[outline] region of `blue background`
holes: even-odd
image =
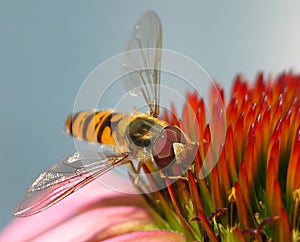
[[[97,65],[122,51],[128,40],[133,27],[138,18],[148,9],[154,9],[162,19],[164,34],[164,47],[185,54],[200,63],[212,77],[222,83],[228,91],[234,76],[240,72],[251,81],[260,70],[274,75],[284,70],[300,70],[300,18],[299,13],[300,1],[251,1],[246,2],[232,1],[213,3],[206,1],[130,1],[85,1],[67,0],[37,1],[29,0],[25,1],[1,0],[0,5],[0,180],[0,230],[12,219],[11,213],[15,204],[36,176],[54,162],[59,160],[75,150],[73,142],[63,131],[64,120],[72,110],[77,91],[85,78]]]

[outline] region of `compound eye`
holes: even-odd
[[[174,151],[173,144],[176,143],[186,144],[186,140],[181,130],[178,128],[174,126],[167,126],[161,131],[161,135],[156,139],[152,147],[152,154],[155,161],[159,169],[162,169],[169,165],[172,161],[175,161],[175,155]]]

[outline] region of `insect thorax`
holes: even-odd
[[[152,148],[154,142],[160,134],[163,129],[168,124],[165,122],[145,114],[134,114],[123,118],[118,124],[117,129],[111,129],[117,131],[114,135],[119,136],[115,138],[117,138],[118,142],[122,140],[122,144],[118,144],[121,145],[126,146],[132,151],[138,150],[142,148],[148,150]]]

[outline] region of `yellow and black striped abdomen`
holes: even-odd
[[[73,136],[77,138],[86,140],[90,142],[95,142],[107,144],[116,144],[115,140],[113,139],[111,127],[112,127],[112,118],[113,122],[117,122],[121,120],[123,116],[122,114],[116,113],[112,111],[98,111],[92,110],[94,111],[85,111],[76,113],[69,116],[66,121],[66,131]]]

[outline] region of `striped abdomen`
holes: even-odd
[[[113,137],[111,128],[114,123],[118,123],[124,116],[124,115],[110,111],[98,111],[92,110],[94,111],[85,111],[76,113],[69,116],[66,121],[66,131],[73,136],[77,138],[86,140],[92,142],[97,142],[107,144],[117,144]]]

